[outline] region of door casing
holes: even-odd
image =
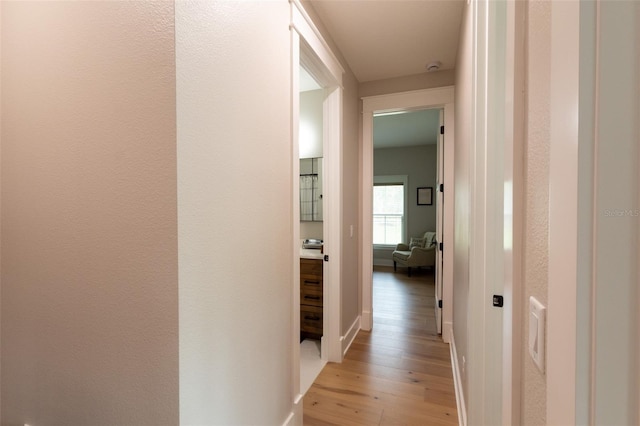
[[[447,141],[444,153],[444,180],[445,188],[452,188],[446,194],[444,207],[445,225],[443,242],[445,249],[443,256],[443,301],[442,336],[444,341],[448,343],[452,327],[453,311],[452,307],[453,287],[453,196],[454,112],[454,86],[367,97],[363,97],[363,126],[361,208],[361,272],[362,282],[361,305],[362,330],[371,330],[373,325],[372,286],[373,259],[372,255],[373,239],[373,197],[372,193],[373,183],[373,114],[379,112],[389,112],[439,108],[444,109],[445,134]],[[452,220],[445,220],[448,216]]]

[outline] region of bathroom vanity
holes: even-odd
[[[300,339],[308,338],[321,339],[323,332],[323,261],[321,251],[316,249],[301,249],[300,272]]]

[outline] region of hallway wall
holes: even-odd
[[[453,291],[454,308],[453,317],[453,329],[464,395],[468,405],[468,381],[466,363],[468,356],[468,334],[469,284],[469,267],[471,207],[470,181],[471,177],[471,146],[473,142],[472,79],[473,72],[472,65],[472,13],[469,5],[465,5],[458,50],[455,87],[455,136],[454,184],[455,198],[455,233]]]
[[[161,2],[2,2],[2,160],[1,323],[2,424],[46,425],[178,424],[178,282],[176,196],[174,25],[173,3]]]
[[[176,33],[179,281],[180,333],[180,423],[185,424],[284,424],[292,409],[293,333],[292,317],[293,271],[292,258],[293,221],[292,214],[293,165],[291,131],[291,99],[290,6],[288,2],[197,2],[176,2]]]
[[[523,274],[522,313],[528,312],[529,297],[534,295],[543,305],[548,306],[547,298],[549,250],[549,162],[550,106],[551,3],[531,1],[527,3],[526,46],[526,108],[525,177],[525,214],[524,231],[527,238],[524,239]],[[528,337],[529,315],[522,315],[522,354],[521,413],[522,425],[540,425],[546,423],[546,378],[534,364],[528,350]]]

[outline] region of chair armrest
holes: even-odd
[[[427,248],[413,247],[411,250],[411,254],[409,258],[409,262],[410,266],[431,266],[435,264],[435,245]]]
[[[395,251],[409,251],[410,249],[409,245],[402,243],[397,244]]]

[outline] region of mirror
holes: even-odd
[[[322,215],[322,158],[305,158],[300,160],[300,220],[304,222],[307,221],[321,222],[323,220]]]

